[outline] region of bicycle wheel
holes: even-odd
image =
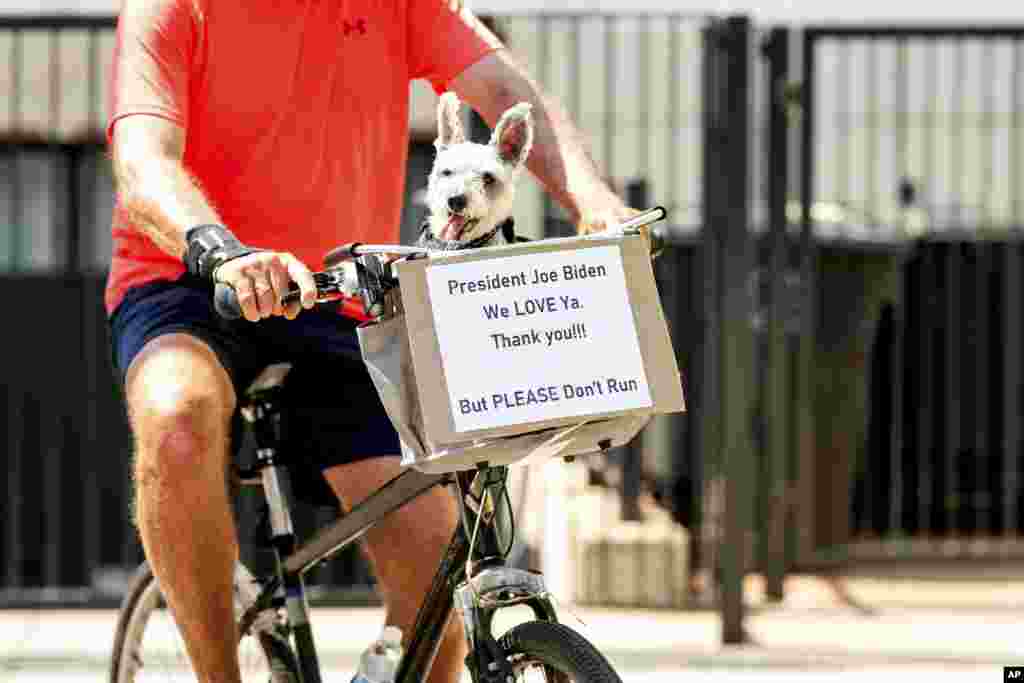
[[[588,641],[581,635],[563,624],[552,622],[533,621],[517,625],[501,636],[497,641],[512,665],[517,683],[568,683],[621,683],[621,680],[605,657]]]
[[[195,677],[181,636],[168,609],[148,563],[143,563],[136,572],[119,612],[111,663],[110,683],[162,683],[194,681]],[[286,639],[265,623],[243,635],[239,643],[239,661],[243,683],[297,683],[299,679],[295,659]],[[235,577],[236,615],[244,592],[239,589],[240,576]]]

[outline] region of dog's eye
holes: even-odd
[[[486,186],[490,186],[496,182],[496,178],[493,174],[489,173],[483,173],[482,178],[483,184]]]
[[[442,169],[440,172],[440,176],[445,177],[449,177],[453,175],[453,171],[450,169]]]

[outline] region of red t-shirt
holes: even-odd
[[[349,241],[392,242],[398,240],[408,141],[409,80],[424,77],[441,93],[455,76],[501,44],[468,11],[452,12],[445,0],[151,0],[125,3],[119,21],[114,70],[112,113],[107,132],[110,141],[120,118],[138,114],[160,116],[183,126],[186,135],[184,163],[225,223],[246,245],[291,252],[315,271],[329,249]],[[183,262],[159,249],[118,206],[113,219],[113,258],[104,302],[111,313],[129,288],[157,279],[174,279],[184,272]]]

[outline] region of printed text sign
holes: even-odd
[[[547,252],[496,259],[430,266],[426,275],[455,428],[459,432],[580,415],[651,407],[652,403],[628,298],[620,249],[615,245],[574,250]]]

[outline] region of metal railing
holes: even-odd
[[[1021,111],[1024,26],[972,27],[934,26],[819,26],[803,32],[801,212],[833,248],[830,263],[839,268],[838,252],[845,248],[866,263],[870,245],[897,246],[888,256],[874,250],[876,283],[851,284],[850,300],[874,298],[877,332],[872,340],[868,405],[871,417],[857,456],[850,458],[845,490],[833,488],[825,496],[850,493],[849,511],[832,510],[841,530],[819,534],[818,560],[1024,556],[1020,541],[1024,525],[1021,515],[1021,376],[1019,358],[1021,305],[1019,240],[1024,220],[1019,193],[1024,153]]]

